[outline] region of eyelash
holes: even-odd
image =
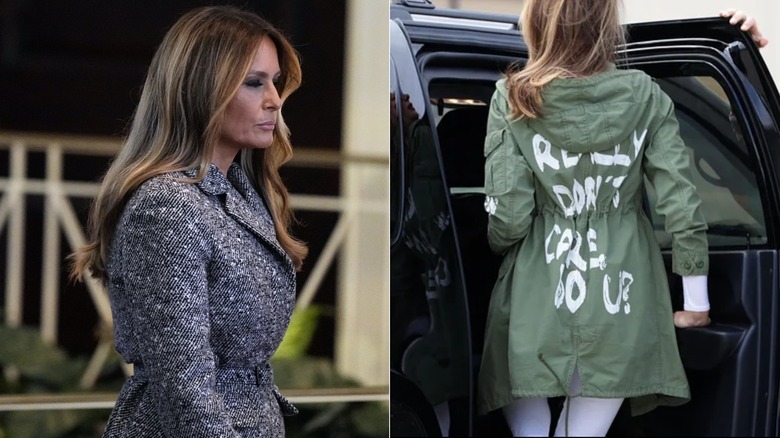
[[[258,88],[264,84],[260,81],[258,80],[252,80],[245,82],[245,85],[252,88]],[[275,78],[271,81],[275,86],[279,84],[280,82],[280,78]]]

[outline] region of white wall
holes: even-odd
[[[757,18],[761,31],[769,40],[769,44],[761,50],[762,56],[770,69],[776,84],[780,78],[780,30],[774,25],[780,18],[780,3],[775,0],[657,0],[649,2],[645,0],[624,0],[625,22],[652,21],[687,18],[717,16],[720,10],[729,8],[740,9]]]
[[[343,142],[341,150],[345,156],[363,159],[346,161],[342,168],[342,194],[346,199],[341,217],[345,238],[342,262],[339,266],[339,283],[336,307],[337,316],[335,365],[342,374],[355,379],[364,385],[389,385],[389,298],[390,294],[389,255],[389,146],[390,142],[389,119],[389,10],[381,0],[347,0],[346,57],[344,87]],[[323,112],[327,110],[327,105],[322,105]]]
[[[717,16],[720,10],[730,8],[743,10],[757,18],[761,31],[770,40],[769,45],[762,49],[762,55],[775,79],[775,83],[780,83],[780,28],[773,25],[780,20],[780,2],[774,0],[623,0],[624,8],[624,20],[629,23],[636,22],[678,19],[700,17]],[[523,5],[523,0],[433,0],[438,7],[454,7],[460,9],[474,10],[519,15]]]

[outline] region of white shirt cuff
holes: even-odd
[[[707,275],[693,275],[691,276],[682,276],[684,300],[684,310],[689,311],[694,311],[698,312],[711,310],[708,295],[708,290]]]

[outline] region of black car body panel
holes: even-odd
[[[391,418],[391,435],[398,436],[414,407],[424,403],[417,423],[429,425],[431,411],[453,436],[509,435],[499,412],[476,416],[473,397],[480,361],[487,308],[500,259],[489,251],[485,237],[487,217],[483,209],[484,158],[482,154],[487,108],[495,83],[511,64],[523,65],[528,54],[514,16],[439,9],[422,0],[409,0],[391,5],[391,92],[395,97],[391,174],[392,206],[391,307],[392,355],[391,399],[405,415]],[[780,430],[778,406],[778,330],[780,323],[778,288],[780,209],[780,98],[759,51],[748,35],[721,18],[703,18],[627,25],[628,43],[617,51],[620,68],[641,69],[653,77],[674,101],[682,135],[689,149],[709,228],[710,264],[709,285],[713,324],[705,328],[678,330],[678,343],[692,391],[692,401],[680,407],[658,409],[635,418],[622,409],[609,435],[776,436]],[[671,273],[670,237],[663,229],[663,221],[653,211],[654,195],[648,186],[646,207],[664,251],[674,308],[682,308],[681,278]],[[418,436],[433,436],[438,433],[420,425]],[[554,414],[560,404],[551,399]]]

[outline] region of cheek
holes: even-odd
[[[253,123],[253,118],[251,108],[247,105],[241,102],[232,101],[225,110],[224,123],[225,128],[235,135],[243,131],[250,129]]]
[[[232,137],[236,136],[238,124],[236,118],[236,113],[229,108],[225,112],[222,124],[222,134],[228,137]]]

